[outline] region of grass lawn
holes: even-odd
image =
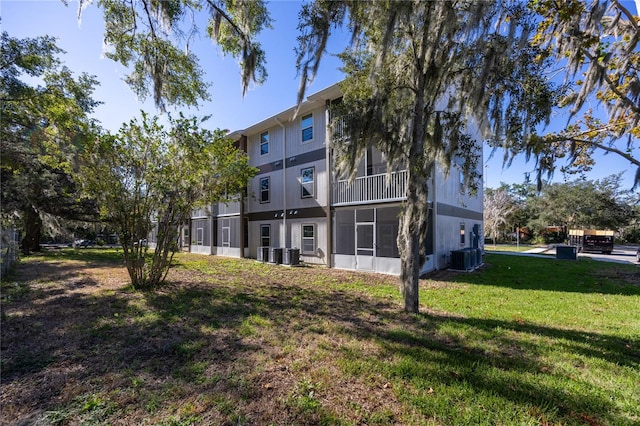
[[[147,293],[132,291],[119,253],[112,250],[67,250],[23,259],[11,277],[2,283],[0,424],[141,424],[174,425],[209,424],[281,424],[586,425],[640,425],[640,268],[581,259],[577,262],[493,254],[485,256],[486,267],[473,273],[438,272],[421,281],[421,315],[403,314],[395,277],[317,268],[291,268],[262,264],[255,261],[186,254],[179,255],[166,287]]]
[[[495,245],[490,243],[485,245],[485,250],[495,252],[495,251],[502,252],[506,251],[511,252],[524,252],[536,248],[537,246],[529,244],[522,244],[518,245],[514,244],[497,244]]]

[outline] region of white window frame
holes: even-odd
[[[259,183],[260,197],[259,199],[261,204],[269,203],[270,201],[270,177],[263,177],[259,179]],[[263,189],[263,181],[267,181],[267,185],[266,189]],[[266,190],[267,197],[265,201],[263,198],[263,194]]]
[[[262,224],[261,226],[260,224],[260,242],[262,247],[266,247],[270,246],[271,236],[271,225],[266,224]],[[268,236],[264,237],[263,233],[263,229],[266,229],[268,232]],[[266,245],[264,244],[265,240],[264,241],[265,237],[267,240],[267,244]]]
[[[270,151],[270,136],[268,131],[267,131],[260,134],[260,143],[259,147],[260,151],[260,155],[261,157],[269,155]],[[266,145],[266,152],[263,153],[263,148],[262,150],[263,145]],[[262,137],[266,136],[266,138]]]
[[[301,169],[301,198],[315,198],[315,167],[311,166],[313,167],[308,167]],[[309,182],[304,182],[305,177],[304,172],[311,169],[312,176],[312,180]],[[309,194],[305,196],[305,188]]]
[[[316,224],[307,224],[301,224],[301,254],[305,254],[314,255],[316,254],[316,246],[317,248],[316,241],[317,230]],[[305,250],[305,241],[308,241],[311,240],[313,245],[312,251]],[[305,227],[311,227],[313,234],[311,237],[305,237]]]
[[[303,144],[312,142],[314,139],[314,122],[313,113],[309,113],[309,114],[302,116],[300,120],[301,128],[301,141]],[[304,134],[306,129],[311,129],[311,138],[306,140],[304,138]],[[312,119],[311,120],[311,124],[310,126],[302,127],[304,126],[303,122],[308,118]]]

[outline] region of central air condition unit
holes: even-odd
[[[471,256],[471,252],[467,250],[455,250],[451,252],[451,269],[458,270],[470,270],[472,267]]]
[[[263,262],[268,262],[269,260],[269,247],[267,246],[260,246],[258,247],[257,256],[257,260]]]

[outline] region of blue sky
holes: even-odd
[[[193,51],[198,54],[202,68],[206,71],[206,78],[211,84],[211,102],[205,103],[191,113],[211,116],[208,127],[236,130],[245,128],[294,105],[299,81],[296,71],[294,49],[297,33],[297,15],[301,2],[293,1],[270,1],[269,8],[273,21],[273,29],[267,29],[259,37],[267,56],[268,80],[261,86],[253,87],[242,97],[239,68],[234,58],[222,56],[221,51],[202,33],[194,44]],[[81,23],[77,19],[77,3],[71,1],[67,8],[59,0],[37,1],[14,0],[0,0],[1,29],[14,37],[35,37],[47,34],[58,38],[58,45],[68,52],[61,59],[75,73],[86,72],[97,76],[101,83],[94,95],[95,99],[105,103],[96,109],[95,116],[105,128],[115,131],[123,123],[138,115],[141,109],[156,113],[152,101],[140,102],[123,81],[126,71],[121,65],[102,57],[103,22],[101,12],[96,6],[90,5],[84,10]],[[487,161],[489,151],[485,149],[485,186],[496,187],[502,182],[521,183],[524,179],[524,173],[533,171],[534,165],[518,158],[509,169],[502,168],[502,151],[497,151],[492,160]],[[630,188],[634,172],[626,162],[613,155],[598,157],[596,167],[587,177],[595,180],[625,170],[625,185]],[[307,93],[312,93],[341,80],[340,63],[334,56],[326,55],[320,68],[319,74]],[[337,32],[328,47],[328,53],[339,53],[349,40],[346,34]],[[552,121],[553,128],[566,124],[566,117],[557,114]],[[625,6],[635,10],[633,1],[625,1]],[[557,172],[553,180],[562,181],[564,176]]]

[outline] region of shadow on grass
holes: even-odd
[[[212,422],[225,423],[233,419],[256,423],[274,421],[312,423],[331,420],[330,414],[292,412],[286,405],[287,389],[280,390],[279,398],[261,382],[254,362],[256,353],[268,353],[279,339],[301,334],[313,341],[328,332],[340,335],[351,344],[337,346],[328,363],[340,358],[347,382],[351,374],[356,381],[362,371],[376,371],[398,384],[399,399],[428,419],[443,408],[434,406],[430,386],[451,387],[501,400],[503,404],[529,409],[536,407],[553,422],[581,423],[592,417],[599,423],[624,424],[629,420],[617,410],[611,395],[546,364],[547,343],[552,338],[566,353],[636,370],[640,367],[640,340],[624,341],[615,336],[529,325],[516,322],[433,315],[407,315],[399,311],[399,305],[393,301],[370,298],[363,293],[335,285],[322,287],[304,284],[305,275],[296,271],[290,282],[267,276],[241,285],[210,279],[203,273],[193,282],[176,281],[155,292],[141,293],[119,290],[104,293],[84,294],[58,288],[33,291],[2,309],[2,402],[5,412],[23,416],[34,405],[46,410],[68,410],[70,416],[90,415],[77,401],[85,392],[126,395],[119,403],[120,412],[145,407],[144,415],[153,414],[161,405],[208,394],[216,396],[211,408],[219,414]],[[243,328],[251,316],[268,319],[274,339],[250,339]],[[453,411],[448,415],[438,414],[447,424],[466,410],[452,401],[442,403]],[[472,412],[469,422],[485,416],[485,421],[505,421],[480,408]],[[364,342],[374,343],[380,351],[353,350]],[[50,274],[67,274],[66,266],[50,264]],[[327,330],[317,331],[320,323],[330,324]],[[315,276],[332,271],[312,270]],[[277,418],[287,409],[287,418]],[[494,339],[493,348],[484,344]],[[577,382],[575,390],[566,388]]]

